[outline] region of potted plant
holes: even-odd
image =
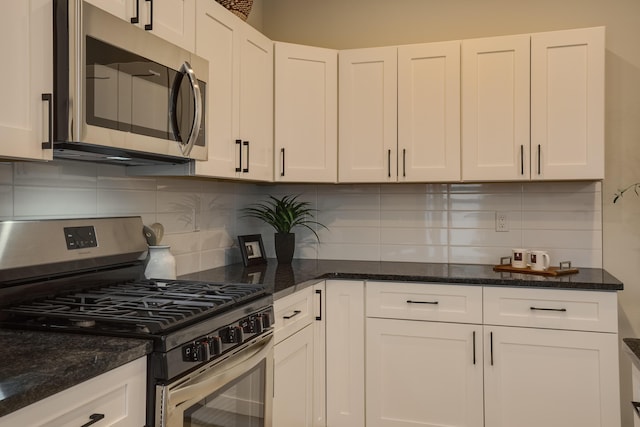
[[[317,225],[326,229],[328,228],[320,223],[314,220],[314,210],[309,207],[310,203],[297,200],[299,196],[286,195],[280,198],[269,195],[269,200],[260,203],[256,203],[242,209],[244,216],[258,219],[270,225],[276,230],[275,235],[275,249],[278,262],[285,264],[291,262],[295,248],[295,234],[290,231],[297,226],[305,227],[311,231],[319,243],[319,237],[316,231],[311,225]]]

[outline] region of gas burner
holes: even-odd
[[[90,328],[94,327],[96,323],[95,320],[77,320],[71,319],[71,324],[78,327],[83,328]]]

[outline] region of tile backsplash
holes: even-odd
[[[195,178],[129,177],[124,167],[65,161],[46,163],[0,163],[0,220],[23,219],[140,215],[146,225],[159,221],[166,227],[163,243],[170,244],[177,261],[179,275],[240,261],[236,235],[261,233],[268,256],[273,256],[273,230],[255,220],[240,217],[239,209],[252,202],[262,200],[268,195],[298,194],[318,210],[316,218],[329,229],[317,228],[321,243],[317,244],[312,232],[298,228],[296,257],[304,258],[495,264],[515,247],[548,250],[554,265],[563,260],[571,260],[574,266],[602,268],[602,195],[600,182],[444,184],[364,184],[360,185],[258,184],[210,180]],[[506,213],[508,232],[496,232],[496,212]]]

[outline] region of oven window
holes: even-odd
[[[263,361],[249,371],[184,411],[183,427],[264,427],[265,405],[265,391],[266,361]]]

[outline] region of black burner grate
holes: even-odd
[[[3,309],[12,315],[33,320],[56,327],[72,326],[107,330],[114,329],[156,334],[219,312],[256,298],[266,293],[262,285],[236,284],[226,284],[169,280],[146,280],[144,281],[130,282],[40,299]]]

